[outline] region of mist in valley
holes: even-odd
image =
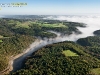
[[[53,33],[57,35],[57,37],[53,38],[45,38],[37,37],[38,40],[37,40],[31,44],[29,48],[27,50],[23,51],[22,55],[20,56],[18,56],[18,58],[12,60],[11,62],[14,62],[12,64],[13,68],[12,72],[16,71],[22,68],[22,64],[23,62],[27,57],[28,56],[32,55],[32,53],[49,44],[50,44],[66,41],[72,41],[76,42],[79,38],[82,38],[90,36],[94,36],[93,33],[94,31],[100,29],[100,25],[99,20],[100,22],[100,17],[98,16],[55,16],[57,17],[53,16],[48,17],[44,18],[47,19],[60,20],[64,20],[72,22],[77,22],[86,24],[86,27],[77,27],[79,30],[80,32],[81,30],[82,34],[78,34],[74,32],[70,35],[64,34],[66,35],[61,35],[64,33],[56,32],[51,30],[47,31]]]
[[[75,41],[79,39],[80,38],[82,38],[90,36],[94,36],[93,32],[100,29],[100,16],[98,15],[88,15],[90,16],[86,15],[75,15],[77,16],[73,15],[75,16],[70,15],[68,16],[58,16],[54,17],[56,16],[52,17],[54,16],[50,16],[46,18],[43,19],[47,19],[60,20],[64,20],[72,22],[77,22],[86,24],[86,27],[85,28],[81,27],[77,27],[78,30],[82,32],[82,34],[77,34],[73,32],[74,33],[68,36],[63,36],[62,41],[66,40],[71,41]]]

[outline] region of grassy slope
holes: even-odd
[[[4,37],[0,35],[0,38],[2,38]],[[0,42],[3,42],[1,39]]]
[[[20,27],[29,28],[30,22],[26,21],[28,22],[19,23],[21,22],[17,23],[16,27]]]
[[[43,24],[40,26],[45,27],[68,27],[60,23],[58,24],[54,23],[56,24]]]
[[[92,69],[91,72],[95,75],[100,75],[100,68],[94,68],[96,69]]]
[[[63,53],[65,56],[78,56],[78,55],[70,50],[64,50]]]
[[[11,20],[9,22],[8,20],[8,25],[15,25],[17,27],[15,28],[21,27],[25,28],[29,28],[30,22],[31,21],[22,22]]]
[[[16,23],[16,27],[20,27],[29,28],[29,25],[34,24],[38,24],[40,26],[45,27],[49,27],[53,28],[58,27],[64,27],[69,28],[61,23],[57,23],[51,24],[44,23],[34,22],[28,21],[26,22],[21,23],[19,22],[14,22]],[[11,24],[15,24],[13,23],[8,23]]]
[[[3,42],[1,39],[0,42]]]
[[[63,25],[65,24],[59,23],[50,24],[47,22],[42,23],[37,21],[38,22],[32,22],[30,21],[31,24],[38,24],[39,26],[46,27],[50,27],[54,28],[59,27],[64,27],[68,28],[68,26]]]

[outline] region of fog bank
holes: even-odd
[[[80,29],[78,30],[82,32],[82,34],[76,34],[73,32],[74,33],[69,36],[64,36],[64,40],[65,39],[72,41],[75,41],[80,38],[83,38],[89,36],[93,36],[93,32],[99,29],[100,29],[100,15],[70,15],[72,16],[69,15],[67,16],[50,16],[44,19],[48,19],[59,20],[66,20],[72,22],[77,22],[86,24],[86,27],[85,28],[79,27],[76,28]]]
[[[70,41],[76,41],[77,39],[89,36],[93,36],[93,32],[96,30],[100,29],[100,25],[99,20],[100,22],[100,17],[98,16],[55,16],[57,17],[54,16],[50,17],[49,18],[49,19],[52,18],[50,19],[59,20],[65,20],[74,22],[78,22],[87,24],[87,27],[86,28],[78,27],[77,28],[83,33],[81,34],[76,34],[74,31],[73,34],[69,35],[63,35],[62,37],[62,34],[57,32],[51,31],[48,32],[54,33],[58,36],[54,38],[48,38],[50,39],[46,38],[43,39],[39,37],[38,39],[40,40],[36,41],[32,44],[31,45],[28,49],[28,50],[25,51],[23,55],[22,53],[22,57],[21,55],[20,57],[15,59],[16,60],[12,60],[14,61],[12,65],[13,67],[12,73],[13,72],[14,72],[20,69],[21,69],[22,64],[24,60],[25,60],[27,56],[29,56],[34,52],[39,49],[49,44],[58,43],[58,42],[67,41],[65,40]],[[46,18],[47,20],[48,18],[48,17]]]

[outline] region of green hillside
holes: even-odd
[[[83,47],[72,42],[63,42],[61,43],[60,43],[49,45],[46,46],[33,53],[33,55],[29,57],[25,60],[24,68],[20,70],[18,70],[17,72],[10,74],[13,75],[89,75],[91,70],[91,69],[96,68],[100,68],[100,61],[97,59],[84,52],[84,48]],[[66,50],[71,50],[70,51],[70,52],[72,56],[68,56],[69,51],[67,53]],[[73,52],[76,53],[73,57]],[[66,52],[67,54],[65,55],[64,53]],[[77,54],[78,56],[75,55]]]

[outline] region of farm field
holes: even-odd
[[[68,27],[60,23],[57,24],[57,23],[54,24],[43,24],[40,26],[45,27],[66,27],[66,28]]]
[[[78,55],[70,50],[64,50],[63,53],[65,56],[78,56]]]

